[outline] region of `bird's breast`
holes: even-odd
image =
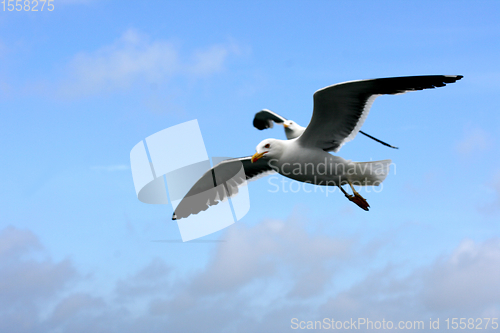
[[[334,180],[335,182],[343,180],[343,176],[348,173],[353,164],[339,156],[335,156],[321,150],[308,150],[302,149],[300,154],[289,153],[285,154],[278,160],[274,160],[273,168],[284,176],[298,181],[321,185],[328,181]]]

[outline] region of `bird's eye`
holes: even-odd
[[[265,145],[264,148],[270,148],[270,144],[269,143]]]

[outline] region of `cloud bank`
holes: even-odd
[[[179,76],[195,78],[203,77],[223,71],[229,56],[240,52],[238,47],[233,43],[212,45],[202,49],[195,50],[190,54],[185,54],[172,42],[165,40],[152,40],[148,36],[133,29],[130,29],[114,42],[92,52],[81,52],[73,57],[65,67],[64,77],[58,85],[58,94],[62,97],[68,97],[73,98],[129,89],[136,83],[142,82],[157,84]]]
[[[500,239],[494,238],[479,243],[466,238],[448,255],[439,257],[431,264],[406,272],[396,265],[367,270],[362,280],[347,284],[338,284],[339,279],[349,274],[349,270],[363,264],[366,248],[353,239],[339,239],[307,232],[304,220],[290,218],[285,221],[267,220],[253,227],[241,225],[229,229],[225,238],[227,242],[218,244],[206,266],[188,276],[181,276],[161,258],[154,258],[140,270],[115,282],[115,286],[110,294],[100,295],[77,288],[84,274],[78,273],[69,259],[58,262],[51,261],[36,236],[29,231],[9,227],[0,232],[0,331],[5,332],[202,332],[276,332],[291,331],[291,319],[310,321],[332,318],[336,320],[348,320],[362,317],[374,320],[423,320],[427,326],[429,318],[465,317],[469,318],[500,317],[500,290],[497,285],[500,278]]]

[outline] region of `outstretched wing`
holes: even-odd
[[[247,181],[252,181],[264,176],[275,172],[265,159],[258,160],[253,163],[251,161],[251,156],[246,157],[224,160],[206,172],[192,187],[178,205],[171,219],[176,220],[207,210],[211,205],[216,205],[223,200],[238,194],[238,187],[245,185]]]
[[[407,92],[445,86],[446,84],[455,82],[464,76],[458,75],[435,75],[433,76],[417,76],[386,78],[352,81],[336,84],[319,90],[314,93],[314,107],[311,121],[305,131],[297,140],[302,146],[317,147],[327,151],[337,152],[343,144],[353,139],[359,131],[369,113],[370,107],[377,96],[388,94],[399,94]]]
[[[265,109],[264,109],[255,114],[254,121],[253,119],[253,124],[257,129],[262,130],[273,127],[274,122],[278,123],[282,123],[286,121],[287,119],[269,110]]]

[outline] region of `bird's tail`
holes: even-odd
[[[385,160],[376,161],[368,162],[354,162],[354,172],[348,176],[349,180],[355,185],[366,186],[377,186],[384,181],[387,176],[389,172],[392,161],[389,159]]]

